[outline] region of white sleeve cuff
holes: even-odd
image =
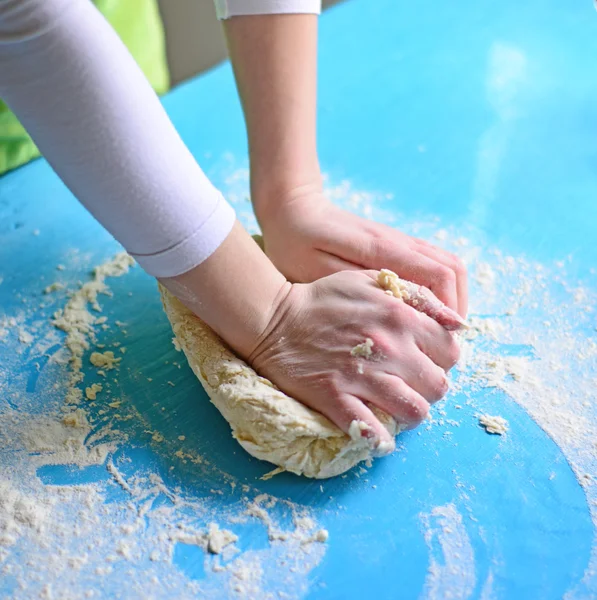
[[[147,273],[157,278],[164,277],[173,277],[189,271],[204,261],[221,245],[233,228],[236,218],[234,208],[220,195],[220,199],[211,215],[189,236],[175,245],[165,250],[150,255],[129,253]]]
[[[320,14],[321,10],[321,0],[214,0],[218,19],[227,19],[234,16],[251,15],[276,14]]]

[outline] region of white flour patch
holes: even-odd
[[[149,431],[152,440],[169,449],[173,466],[190,463],[213,478],[215,472],[229,493],[218,489],[199,496],[168,484],[158,474],[139,465],[130,470],[126,453],[127,435],[120,424],[140,419],[132,406],[112,396],[112,386],[126,358],[101,345],[101,333],[111,324],[107,315],[101,316],[98,293],[110,297],[108,278],[125,275],[132,262],[122,254],[95,269],[92,281],[82,283],[68,296],[65,307],[55,312],[52,321],[36,318],[34,329],[29,326],[32,316],[24,312],[2,319],[3,338],[15,348],[27,343],[34,361],[48,359],[45,369],[40,372],[36,393],[24,390],[30,377],[19,353],[13,353],[0,367],[0,445],[11,450],[0,455],[0,568],[4,576],[2,591],[18,590],[18,598],[98,598],[97,581],[102,580],[101,596],[121,596],[123,581],[127,582],[127,598],[169,597],[219,599],[226,588],[234,598],[262,598],[273,589],[288,589],[288,598],[299,598],[309,589],[309,574],[326,552],[327,531],[320,528],[308,509],[270,497],[263,503],[252,488],[241,489],[229,475],[219,472],[202,457],[180,449],[182,435],[170,441],[157,431]],[[73,469],[74,474],[88,468],[103,470],[105,476],[88,484],[67,485],[43,484],[39,470],[54,467]],[[241,551],[243,524],[254,518],[245,511],[254,503],[263,518],[256,521],[271,538],[268,547],[259,550]],[[204,557],[205,577],[198,582],[178,567],[177,553],[192,547]],[[89,377],[100,377],[101,383],[82,384]],[[35,332],[35,344],[27,337],[22,332]],[[56,326],[66,332],[66,337],[57,336]],[[9,379],[12,372],[23,373],[17,379]]]
[[[429,550],[429,564],[428,571],[424,586],[423,597],[430,600],[464,600],[471,597],[476,584],[474,552],[461,516],[453,504],[435,507],[429,514],[420,515],[425,528],[425,537]]]

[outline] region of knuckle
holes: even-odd
[[[373,342],[372,350],[374,354],[380,355],[384,357],[391,356],[394,354],[394,350],[395,344],[392,343],[392,337],[391,332],[386,331],[384,332],[374,332],[369,336]]]
[[[382,310],[381,316],[383,324],[389,329],[393,331],[397,329],[402,329],[405,322],[408,322],[408,316],[404,309],[404,305],[400,302],[393,301],[386,303]]]
[[[466,275],[467,271],[466,265],[464,263],[460,258],[454,255],[453,258],[453,269],[457,275]]]
[[[371,256],[375,256],[376,258],[386,260],[391,256],[395,255],[397,247],[396,242],[392,239],[388,239],[383,232],[376,231],[371,237],[369,251]]]
[[[444,265],[438,265],[435,272],[434,277],[435,281],[443,287],[455,284],[456,280],[456,274],[454,270]]]
[[[447,379],[442,373],[442,376],[438,376],[434,381],[430,382],[428,400],[431,402],[436,402],[443,398],[446,394],[449,388],[449,384]]]
[[[404,399],[401,404],[402,404],[401,417],[410,423],[415,424],[421,423],[423,421],[427,418],[429,411],[429,404],[423,399]]]
[[[329,374],[325,379],[320,382],[320,390],[326,394],[331,399],[337,402],[341,399],[344,389],[343,378],[339,372],[335,372]]]
[[[451,340],[448,347],[447,352],[447,359],[450,364],[450,368],[456,365],[460,357],[460,351],[461,353],[460,347],[457,341],[451,335]]]

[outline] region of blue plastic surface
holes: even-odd
[[[594,65],[597,48],[597,16],[590,3],[563,3],[556,0],[394,3],[390,0],[353,0],[332,9],[321,19],[319,113],[321,162],[331,181],[350,180],[356,188],[380,190],[395,195],[382,208],[407,222],[438,218],[446,225],[467,226],[473,241],[546,262],[574,254],[571,276],[585,277],[597,260],[595,239],[597,183],[597,82]],[[118,393],[137,408],[140,418],[129,426],[130,442],[118,451],[133,461],[120,467],[125,475],[149,465],[169,481],[198,496],[221,484],[217,471],[209,474],[175,461],[158,445],[149,444],[146,429],[187,437],[183,445],[206,457],[221,470],[260,490],[310,507],[331,536],[324,558],[310,574],[309,599],[449,597],[447,588],[435,595],[424,586],[431,558],[441,561],[441,550],[428,547],[421,515],[448,504],[456,507],[475,555],[472,590],[463,590],[456,573],[452,598],[560,598],[572,588],[578,598],[597,596],[595,581],[580,583],[590,558],[594,530],[586,498],[561,450],[517,404],[496,389],[477,392],[474,406],[455,410],[458,394],[446,404],[446,418],[461,421],[448,438],[440,428],[403,434],[399,452],[374,464],[366,476],[315,482],[285,474],[265,483],[257,479],[272,467],[251,458],[231,439],[228,426],[205,396],[188,367],[172,367],[180,357],[171,346],[171,331],[162,311],[154,282],[137,268],[124,278],[109,281],[118,301],[106,301],[106,315],[127,322],[126,340],[120,331],[107,333],[103,341],[125,340],[128,351],[117,383]],[[83,257],[80,272],[68,276],[84,279],[88,267],[112,255],[118,246],[76,202],[43,160],[1,178],[0,187],[0,306],[7,315],[19,308],[20,296],[39,294],[41,275],[51,282],[57,265],[73,247]],[[242,116],[228,63],[170,93],[163,101],[178,130],[215,184],[226,190],[229,159],[242,166],[246,155]],[[102,466],[79,471],[47,466],[38,473],[44,482],[62,484],[109,477]],[[7,388],[38,392],[38,358],[24,355]],[[506,416],[511,427],[508,437],[488,436],[476,426],[475,415],[479,408]],[[205,567],[192,548],[179,548],[172,566],[201,581]],[[240,540],[243,548],[262,547],[262,532],[247,530]],[[236,503],[241,491],[221,497],[222,507]]]

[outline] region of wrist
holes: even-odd
[[[262,230],[302,204],[306,199],[323,195],[323,180],[319,168],[313,168],[300,170],[296,169],[286,171],[271,169],[277,173],[277,177],[273,178],[267,174],[261,175],[260,171],[251,167],[251,199],[255,214]]]
[[[206,260],[186,273],[175,277],[160,279],[162,284],[217,333],[243,358],[250,356],[267,328],[269,323],[291,289],[291,285],[275,267],[237,221],[229,235],[217,250]]]

